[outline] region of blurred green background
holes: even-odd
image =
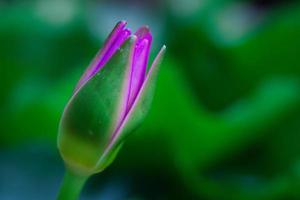
[[[142,1],[134,0],[92,1],[66,0],[39,0],[34,1],[0,0],[0,123],[0,200],[29,199],[55,199],[65,169],[56,148],[57,129],[61,113],[79,77],[94,56],[117,21],[125,19],[133,30],[144,24],[149,25],[154,36],[152,59],[163,44],[167,44],[167,53],[159,75],[153,106],[143,125],[129,138],[114,163],[102,173],[92,177],[88,182],[82,193],[81,199],[137,200],[158,199],[250,200],[296,200],[300,198],[300,2],[289,0],[152,0]]]

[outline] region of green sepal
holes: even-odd
[[[154,91],[160,64],[162,60],[163,56],[165,52],[165,46],[163,46],[161,50],[155,59],[150,69],[146,79],[142,86],[141,90],[138,95],[132,107],[121,125],[119,130],[115,134],[105,152],[102,157],[98,161],[96,170],[101,171],[106,167],[105,163],[108,159],[111,163],[116,156],[116,152],[118,152],[125,139],[134,129],[138,127],[144,119],[150,108],[153,96],[154,96]]]
[[[92,174],[99,159],[104,152],[111,139],[111,135],[116,128],[119,119],[124,109],[124,100],[127,95],[130,70],[136,37],[130,37],[106,64],[103,68],[78,90],[73,96],[68,103],[63,114],[60,125],[58,139],[58,147],[63,158],[68,168],[78,173],[85,174]]]

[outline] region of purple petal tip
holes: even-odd
[[[126,25],[127,23],[127,21],[126,20],[122,20],[117,23],[118,24]]]

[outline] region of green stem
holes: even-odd
[[[85,183],[88,178],[87,176],[80,176],[73,173],[68,170],[66,170],[61,187],[58,195],[57,200],[74,200],[78,199],[81,191]]]

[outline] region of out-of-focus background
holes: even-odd
[[[159,75],[156,93],[150,113],[141,127],[129,138],[114,163],[102,173],[92,177],[82,192],[81,200],[111,200],[132,199],[136,200],[159,199],[249,200],[300,200],[300,2],[291,0],[154,0],[140,1],[136,0],[92,1],[66,0],[0,0],[0,196],[1,200],[55,199],[65,169],[56,147],[57,130],[61,113],[79,77],[94,56],[117,21],[125,19],[133,30],[144,24],[150,25],[154,38],[152,59],[163,44],[167,44],[167,53]]]

